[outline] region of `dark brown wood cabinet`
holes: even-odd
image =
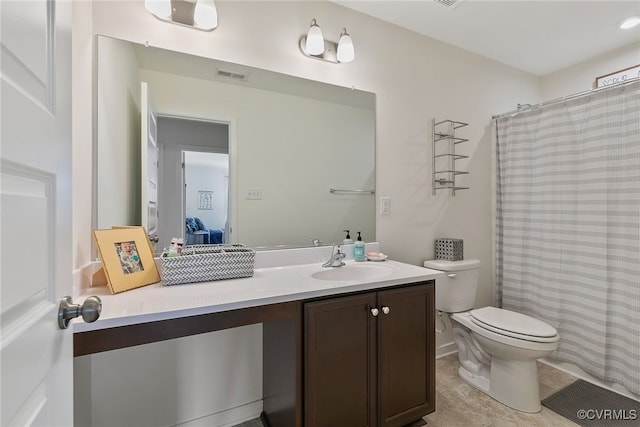
[[[412,424],[435,409],[435,344],[434,321],[434,288],[431,282],[304,303],[304,424],[308,427],[392,427]]]

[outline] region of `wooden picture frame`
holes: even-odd
[[[158,271],[145,229],[141,227],[128,228],[100,229],[93,232],[106,279],[107,285],[113,294],[152,284],[160,281],[160,275]]]
[[[596,77],[594,84],[594,88],[598,88],[618,84],[636,78],[640,78],[640,64],[630,67],[607,74],[602,76]]]

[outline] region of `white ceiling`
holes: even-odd
[[[640,0],[459,0],[454,7],[447,7],[433,0],[330,0],[335,3],[473,52],[536,75],[542,76],[628,45],[640,42],[640,26],[630,30],[619,30],[620,21],[628,17],[640,14]],[[355,45],[358,34],[352,34]]]

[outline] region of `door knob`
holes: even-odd
[[[100,298],[96,296],[91,296],[87,298],[82,305],[77,304],[73,304],[73,300],[70,296],[66,296],[60,301],[58,316],[58,324],[61,329],[67,329],[71,319],[81,316],[85,322],[90,323],[96,321],[100,316],[102,305]]]
[[[379,312],[378,308],[373,308],[369,311],[371,311],[371,313],[374,317],[378,316]]]

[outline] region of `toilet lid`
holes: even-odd
[[[523,340],[538,342],[553,342],[559,339],[556,329],[546,323],[532,317],[519,313],[507,310],[489,306],[474,310],[470,312],[472,322],[477,325],[488,330],[504,335]]]

